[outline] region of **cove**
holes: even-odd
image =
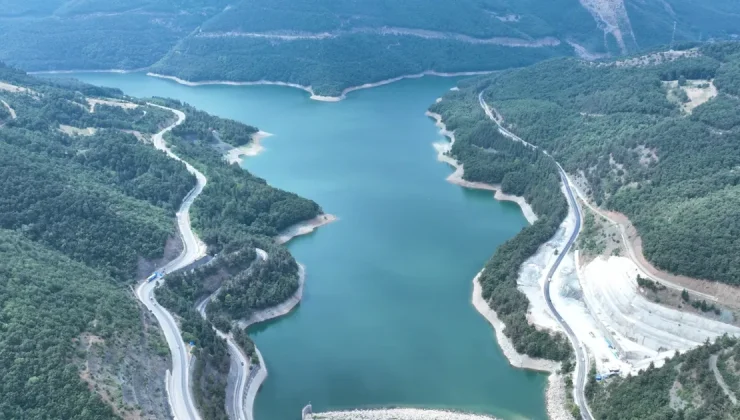
[[[265,152],[246,161],[244,167],[273,185],[315,200],[326,212],[339,216],[339,221],[289,243],[289,250],[308,270],[303,302],[289,316],[250,328],[250,333],[266,360],[269,376],[256,400],[255,417],[259,420],[298,420],[302,406],[311,402],[315,411],[404,406],[449,409],[489,414],[505,419],[546,419],[544,397],[546,378],[543,374],[511,368],[499,349],[490,327],[471,305],[472,279],[499,245],[516,234],[527,223],[514,203],[494,201],[490,192],[467,190],[444,181],[452,168],[438,161],[431,143],[444,140],[424,110],[455,83],[455,79],[427,77],[356,92],[337,104],[312,101],[304,91],[274,86],[209,86],[189,87],[139,74],[81,73],[56,77],[74,77],[92,84],[116,87],[133,96],[163,96],[182,100],[208,112],[249,123],[275,135],[264,140]]]

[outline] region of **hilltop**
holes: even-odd
[[[140,0],[133,2],[49,0],[4,5],[0,14],[0,34],[5,42],[0,47],[0,59],[31,71],[68,70],[144,69],[192,81],[222,80],[235,81],[279,81],[314,87],[315,94],[338,96],[349,87],[427,71],[446,72],[488,71],[528,65],[551,57],[575,54],[593,59],[681,41],[731,38],[738,23],[740,6],[728,0],[710,6],[684,0],[667,0],[658,5],[635,0],[614,1],[580,0],[532,0],[438,1],[432,7],[425,1],[356,0],[294,1],[279,0],[203,1]]]

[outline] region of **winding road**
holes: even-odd
[[[244,397],[246,388],[249,383],[250,368],[250,364],[249,360],[230,334],[226,334],[219,330],[213,327],[217,334],[227,342],[231,359],[230,372],[236,373],[235,379],[227,388],[226,392],[229,397],[227,400],[227,413],[230,419],[235,420],[252,420],[252,413],[247,411],[244,405]],[[206,310],[207,304],[219,294],[221,287],[196,305],[196,309],[204,320],[206,318]],[[266,261],[268,257],[267,252],[256,247],[256,258],[253,263],[259,260]],[[252,265],[247,269],[252,270]]]
[[[137,297],[156,317],[165,335],[172,356],[173,368],[166,381],[169,401],[175,420],[201,420],[192,396],[189,374],[189,355],[179,329],[171,313],[157,304],[154,292],[158,282],[142,282],[137,289]],[[171,151],[167,146],[163,138],[165,134],[184,121],[186,117],[183,112],[148,102],[148,105],[171,111],[177,116],[177,121],[151,137],[154,147],[163,151],[171,158],[183,163],[189,172],[196,177],[196,185],[185,197],[176,215],[178,228],[184,248],[178,257],[156,271],[167,274],[185,267],[206,255],[207,247],[192,230],[189,212],[191,205],[200,194],[207,183],[206,176]],[[231,371],[237,373],[233,384],[233,391],[228,389],[231,403],[226,408],[231,420],[251,420],[251,412],[247,412],[244,405],[244,396],[249,377],[249,361],[232,337],[216,329],[217,334],[226,341],[231,357]],[[196,305],[196,309],[205,320],[206,317],[206,304],[220,291],[216,289],[214,293]],[[257,259],[267,260],[267,252],[257,249]]]
[[[230,334],[226,334],[219,330],[213,327],[219,337],[225,340],[227,344],[231,358],[230,365],[230,372],[235,373],[235,380],[227,387],[226,391],[228,396],[226,409],[230,419],[235,420],[245,420],[247,417],[244,409],[243,398],[246,385],[249,373],[249,363],[246,356],[239,347]],[[199,303],[196,308],[202,317],[206,320],[206,314],[205,310],[208,302],[214,298],[220,290],[219,289]]]
[[[585,395],[585,387],[589,360],[588,355],[571,328],[553,305],[550,295],[550,286],[552,278],[557,271],[562,261],[572,247],[580,231],[582,218],[580,210],[574,196],[569,178],[558,162],[553,157],[553,161],[557,165],[569,205],[574,210],[576,221],[575,228],[562,250],[558,253],[558,257],[548,272],[544,285],[544,297],[549,308],[557,321],[563,328],[572,344],[576,354],[575,390],[575,401],[579,408],[583,419],[588,420],[593,420]],[[502,126],[500,119],[492,108],[483,100],[483,91],[478,94],[479,103],[488,118],[496,123],[501,134],[534,149],[540,148],[525,141]],[[541,151],[551,157],[547,151]]]
[[[168,372],[166,383],[169,401],[173,415],[176,420],[201,420],[189,384],[189,353],[183,341],[181,333],[171,313],[157,304],[154,294],[154,290],[160,281],[144,282],[137,287],[136,292],[138,298],[156,317],[164,334],[172,356],[172,373]],[[185,114],[181,111],[154,104],[149,105],[172,111],[177,117],[176,122],[157,133],[152,138],[152,142],[157,149],[162,150],[170,157],[184,163],[188,171],[196,177],[196,185],[185,197],[176,215],[177,223],[184,248],[180,255],[156,271],[168,273],[182,268],[206,255],[206,246],[194,233],[190,224],[189,209],[195,199],[201,193],[207,182],[205,176],[191,165],[183,161],[168,148],[163,138],[164,134],[168,132],[185,120]]]

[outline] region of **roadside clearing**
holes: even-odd
[[[102,105],[115,106],[120,107],[126,109],[134,109],[138,107],[138,105],[130,102],[126,102],[114,100],[107,99],[85,98],[89,105],[89,112],[94,114],[96,105],[100,104]]]
[[[5,107],[8,111],[11,117],[11,119],[16,119],[17,117],[15,110],[5,101],[4,100],[0,100]]]

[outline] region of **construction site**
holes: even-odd
[[[635,239],[619,221],[606,217],[611,215],[579,199],[579,207],[585,221],[575,250],[565,257],[551,282],[551,298],[558,311],[587,349],[591,360],[595,365],[598,381],[613,375],[633,375],[653,364],[658,367],[677,352],[683,353],[725,334],[740,335],[740,330],[736,308],[701,290],[703,281],[697,279],[695,284],[677,284],[659,276],[660,272],[652,267],[648,270],[641,267],[646,262],[630,257],[636,253],[631,246]],[[559,331],[560,327],[548,309],[542,292],[548,271],[557,258],[557,254],[572,232],[575,224],[575,209],[571,208],[568,216],[554,237],[542,246],[521,268],[518,286],[530,300],[529,321],[540,328]]]

